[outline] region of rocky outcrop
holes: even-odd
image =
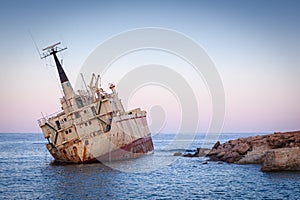
[[[216,143],[212,149],[207,155],[212,161],[222,161],[230,163],[247,164],[263,164],[262,170],[266,171],[281,170],[285,169],[288,170],[299,170],[300,158],[299,159],[300,137],[300,130],[295,132],[290,132],[282,133],[280,132],[272,134],[259,136],[254,136],[246,138],[240,138],[235,140],[231,140],[222,144],[219,142]],[[281,164],[285,162],[285,165]]]

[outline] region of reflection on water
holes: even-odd
[[[248,165],[220,164],[211,162],[203,164],[206,158],[194,158],[174,157],[173,153],[183,149],[166,150],[164,147],[175,137],[171,134],[167,135],[159,134],[154,137],[155,153],[151,155],[132,160],[121,161],[104,165],[99,163],[89,164],[54,164],[44,145],[45,141],[40,134],[0,134],[0,199],[79,199],[141,199],[145,198],[160,199],[165,198],[174,199],[251,199],[255,198],[262,199],[300,199],[300,172],[264,173],[260,171],[260,165]],[[191,150],[197,148],[205,136],[197,135],[190,148]],[[224,141],[243,136],[239,134],[232,135],[223,133],[219,140]],[[169,163],[166,167],[164,163]]]

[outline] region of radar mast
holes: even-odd
[[[41,57],[41,59],[43,59],[52,55],[55,61],[56,66],[58,71],[59,76],[65,99],[68,100],[72,99],[75,95],[74,91],[64,70],[57,56],[57,53],[63,51],[67,49],[66,47],[64,48],[60,48],[58,45],[62,44],[59,42],[42,49],[43,53]]]

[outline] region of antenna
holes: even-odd
[[[30,28],[28,31],[33,42],[38,53],[40,58],[41,58],[41,54],[37,45],[34,39],[32,32],[31,33]]]
[[[83,73],[80,73],[81,77],[85,87],[88,94],[90,95],[89,91],[84,78]]]
[[[100,80],[99,83],[100,81],[99,86],[101,89],[101,76],[99,74],[97,77],[97,88],[98,86],[98,80]]]
[[[50,49],[52,49],[56,46],[61,44],[61,42],[57,42],[59,43],[56,43],[47,47],[41,50],[43,50],[44,51]]]
[[[59,44],[60,46],[61,42],[58,42],[54,44],[47,47],[41,50],[45,52],[41,55],[41,59],[43,59],[51,55],[55,54],[59,52],[67,49],[67,47],[63,48],[58,47]]]
[[[96,76],[93,72],[89,87],[91,91],[93,91],[98,88],[99,88],[99,79],[100,81],[100,88],[101,86],[101,78],[99,74],[96,78]],[[94,82],[95,79],[95,84]]]

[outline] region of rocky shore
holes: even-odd
[[[273,134],[265,135],[254,136],[245,138],[240,138],[235,140],[231,140],[222,144],[219,142],[216,143],[206,156],[208,156],[211,161],[221,161],[230,163],[245,164],[262,164],[261,171],[271,171],[294,170],[300,170],[300,131],[293,132],[277,132]]]

